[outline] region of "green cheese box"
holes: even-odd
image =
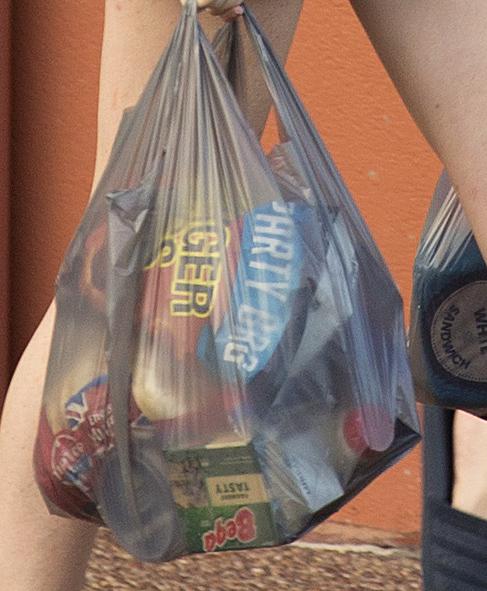
[[[184,535],[188,552],[196,553],[273,546],[279,543],[268,494],[255,452],[251,444],[243,442],[236,443],[217,443],[201,448],[165,452],[170,481],[179,516],[184,528]]]

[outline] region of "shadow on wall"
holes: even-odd
[[[9,375],[8,333],[9,329],[9,280],[8,276],[9,258],[8,248],[9,236],[9,198],[10,186],[9,163],[10,114],[10,0],[3,0],[2,5],[2,10],[0,14],[0,410],[2,405]]]

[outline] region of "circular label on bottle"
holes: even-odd
[[[444,369],[456,377],[475,382],[487,382],[487,281],[475,281],[461,288],[448,297],[437,310],[434,316],[431,328],[431,341],[433,350],[437,360]]]

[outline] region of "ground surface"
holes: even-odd
[[[106,532],[101,532],[92,556],[87,577],[87,584],[83,591],[127,591],[135,589],[139,591],[326,591],[412,591],[421,590],[419,554],[417,550],[386,541],[380,545],[389,547],[364,546],[364,540],[355,539],[353,544],[331,546],[323,545],[318,535],[297,545],[273,549],[188,557],[166,564],[156,566],[139,563],[114,545]],[[335,543],[340,534],[335,531]]]

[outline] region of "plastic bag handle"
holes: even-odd
[[[336,204],[341,206],[346,198],[343,191],[344,185],[318,132],[313,124],[283,67],[266,36],[259,26],[251,9],[246,5],[242,18],[259,60],[263,77],[278,116],[280,133],[293,143],[297,150],[301,165],[306,172],[312,192],[315,196],[323,192],[323,176],[326,176],[326,192]],[[234,85],[235,80],[232,70],[237,71],[241,46],[237,41],[237,20],[219,29],[212,44],[214,49],[218,48],[218,53],[225,56],[225,72],[238,98],[238,89]],[[320,170],[318,175],[309,163],[320,162]]]
[[[261,65],[263,76],[277,112],[283,129],[290,140],[301,149],[298,151],[307,156],[301,158],[301,163],[310,174],[311,179],[317,178],[307,164],[311,160],[315,160],[317,151],[321,159],[327,163],[327,175],[338,195],[340,194],[343,184],[319,135],[294,88],[279,59],[274,52],[270,43],[266,36],[259,26],[255,17],[251,10],[246,6],[243,18],[249,35],[252,40]],[[306,137],[307,142],[302,142],[301,137]],[[309,139],[313,140],[310,146]],[[319,190],[317,186],[312,188]]]
[[[193,16],[197,14],[198,10],[197,0],[185,0],[185,2],[182,8],[183,12],[188,15]]]
[[[342,265],[346,268],[347,253],[340,246],[342,241],[337,234],[333,224],[329,223],[329,203],[342,210],[347,210],[350,218],[354,224],[354,231],[360,232],[363,240],[380,265],[385,265],[381,255],[372,239],[364,221],[358,213],[352,199],[317,130],[313,124],[279,60],[273,51],[269,41],[259,27],[251,10],[246,8],[243,18],[261,63],[264,78],[285,133],[297,149],[296,153],[304,170],[311,190],[316,198],[315,204],[322,212],[325,229],[337,247],[337,255],[342,261]],[[372,449],[381,450],[386,445],[373,427],[377,425],[377,418],[370,420],[364,415],[361,415],[369,436],[369,443]],[[361,350],[369,350],[370,343],[351,334],[349,338],[354,347]],[[360,390],[367,391],[361,372],[353,372]],[[326,202],[320,197],[320,193],[327,195]],[[393,422],[391,422],[390,436],[393,437]],[[392,401],[390,410],[393,417],[394,403]],[[368,367],[374,367],[371,359]]]

